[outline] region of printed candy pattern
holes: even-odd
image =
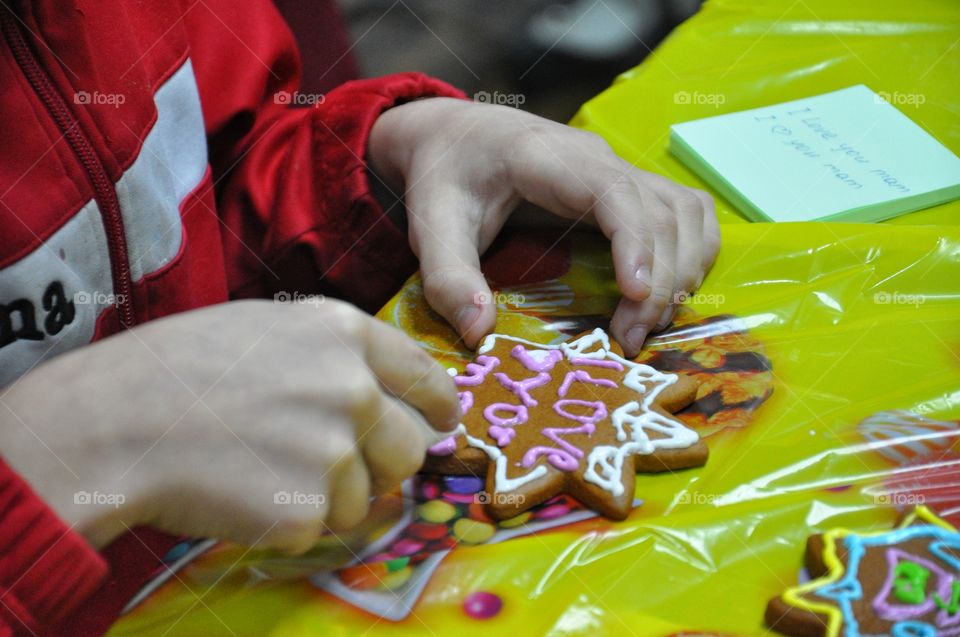
[[[418,475],[404,485],[405,515],[386,536],[366,549],[354,563],[335,572],[323,571],[310,578],[314,585],[363,610],[396,622],[408,616],[433,573],[449,552],[459,545],[491,544],[596,517],[569,496],[557,496],[511,519],[496,522],[486,515],[483,504],[489,495],[484,489],[483,481],[474,477]],[[477,608],[478,598],[464,599],[464,608],[468,616],[480,619]],[[491,602],[485,595],[482,601]]]
[[[884,476],[882,480],[863,489],[863,493],[878,503],[895,506],[901,510],[923,503],[935,508],[943,519],[954,525],[960,525],[960,434],[960,422],[933,419],[905,410],[877,412],[857,424],[857,430],[872,450],[898,468]]]
[[[888,502],[899,507],[904,503],[923,503],[937,510],[941,518],[955,526],[960,526],[960,450],[944,453],[907,465],[884,479],[883,487],[873,494],[875,500]],[[865,493],[869,494],[871,490],[865,489]]]
[[[424,470],[448,474],[487,475],[487,513],[497,519],[509,518],[558,493],[569,493],[590,508],[615,519],[625,519],[632,503],[635,470],[658,471],[702,465],[708,452],[697,434],[667,413],[689,404],[696,392],[690,381],[623,358],[603,330],[599,328],[573,341],[550,346],[496,334],[487,337],[478,349],[478,356],[460,375],[451,370],[460,392],[463,420],[453,434],[430,449]]]
[[[699,383],[695,402],[676,417],[704,438],[730,428],[742,428],[749,425],[757,408],[771,396],[773,389],[772,365],[765,354],[762,343],[749,334],[742,320],[731,315],[700,316],[692,309],[681,305],[669,331],[651,338],[636,360],[666,372],[684,374]]]
[[[893,410],[873,414],[858,424],[857,429],[866,442],[885,458],[898,465],[905,465],[922,461],[939,456],[960,440],[960,427],[957,422],[936,420],[905,410]]]
[[[955,637],[960,635],[960,532],[923,507],[918,507],[898,529],[890,532],[861,534],[839,529],[811,538],[807,551],[808,571],[817,578],[772,600],[767,608],[766,619],[771,628],[789,635],[815,635],[855,637],[862,635],[891,635],[895,637]]]

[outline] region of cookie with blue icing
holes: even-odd
[[[809,539],[805,557],[811,581],[789,590],[769,602],[765,616],[767,625],[778,632],[796,637],[849,637],[883,635],[898,637],[960,637],[960,533],[925,507],[917,507],[895,530],[876,533],[860,533],[844,529],[835,529]]]

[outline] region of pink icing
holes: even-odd
[[[607,379],[595,379],[590,376],[588,372],[581,370],[575,370],[567,373],[563,382],[558,389],[558,396],[562,397],[566,396],[570,386],[574,380],[591,384],[613,388],[617,387],[616,383]]]
[[[456,436],[450,436],[428,448],[428,453],[432,455],[450,455],[454,453],[456,449]],[[458,393],[460,404],[462,414],[466,414],[472,407],[474,403],[474,397],[472,391],[466,390]]]
[[[553,441],[562,448],[538,446],[530,448],[524,455],[521,463],[523,467],[528,468],[533,465],[539,455],[546,455],[549,462],[558,469],[564,471],[574,471],[579,465],[579,461],[584,455],[583,451],[558,436],[565,434],[585,433],[591,436],[595,429],[595,425],[591,421],[574,428],[544,428],[541,433]]]
[[[488,428],[488,434],[497,441],[498,446],[503,447],[509,444],[516,435],[513,426],[527,422],[528,418],[528,412],[526,407],[522,405],[513,405],[506,403],[493,403],[484,409],[484,416],[490,424]],[[501,410],[514,412],[514,418],[505,419],[497,416],[496,412]]]
[[[456,436],[450,436],[428,448],[428,453],[433,455],[444,456],[453,454],[456,450]]]
[[[528,412],[526,407],[522,405],[513,405],[506,403],[493,403],[485,408],[484,413],[485,418],[493,425],[504,426],[511,426],[527,422],[528,416]],[[507,419],[502,418],[496,415],[496,412],[501,410],[514,412],[514,417]]]
[[[585,424],[592,424],[598,422],[607,416],[606,406],[601,401],[587,401],[576,399],[563,399],[555,402],[553,406],[555,412],[559,415],[566,418],[572,419]],[[594,407],[594,413],[589,416],[579,416],[566,411],[561,407],[568,404],[573,405],[573,404],[590,407]]]
[[[603,359],[577,358],[571,358],[570,363],[574,365],[587,365],[619,370],[620,372],[624,369],[622,364],[616,361]]]
[[[550,382],[551,377],[548,373],[540,372],[536,376],[517,381],[515,381],[503,373],[495,373],[494,375],[501,384],[507,389],[513,392],[521,401],[525,406],[530,407],[535,406],[539,403],[529,395],[529,390],[542,386]]]
[[[563,354],[557,350],[536,350],[544,353],[543,357],[539,360],[535,358],[521,345],[517,345],[512,349],[511,354],[515,358],[529,370],[535,372],[548,372],[563,358]]]
[[[454,377],[454,381],[457,387],[470,386],[476,386],[480,385],[491,371],[500,364],[499,358],[495,357],[481,355],[476,358],[476,363],[468,363],[466,366],[466,373],[463,375],[458,375]]]
[[[474,397],[472,391],[466,390],[458,393],[462,415],[466,414],[472,407],[474,403]]]
[[[921,615],[933,609],[935,603],[932,597],[928,597],[922,604],[916,605],[889,604],[887,600],[893,587],[895,567],[902,560],[908,560],[927,568],[937,579],[936,591],[942,599],[950,599],[952,578],[950,574],[932,562],[902,550],[890,547],[885,554],[888,567],[888,573],[884,584],[879,593],[874,600],[873,605],[879,616],[890,621],[900,621]],[[942,610],[938,615],[937,622],[946,626],[948,616]]]
[[[488,433],[497,443],[498,447],[505,447],[512,441],[516,434],[516,431],[510,427],[502,427],[495,425],[491,425],[488,429]]]
[[[484,409],[484,416],[489,423],[488,433],[501,448],[507,446],[516,437],[514,427],[527,422],[529,417],[527,408],[537,406],[538,402],[530,394],[532,389],[548,384],[552,378],[548,373],[564,358],[560,350],[536,350],[536,357],[521,344],[511,349],[511,355],[536,376],[517,381],[502,373],[494,373],[497,380],[517,397],[522,404],[494,403]],[[561,416],[579,422],[580,426],[569,428],[544,428],[540,433],[554,443],[555,447],[539,446],[531,448],[524,454],[521,463],[525,468],[531,466],[539,456],[545,455],[550,463],[559,470],[574,471],[585,453],[560,436],[574,434],[594,434],[596,423],[608,415],[603,402],[568,399],[560,399],[553,404],[554,411]],[[475,387],[481,385],[487,377],[501,362],[498,357],[481,355],[475,361],[466,365],[465,373],[454,377],[457,387]],[[572,383],[577,381],[616,389],[616,383],[607,379],[596,379],[584,370],[574,370],[567,373],[558,391],[558,397],[566,396]],[[623,371],[623,365],[616,361],[602,359],[572,358],[570,364],[592,366]],[[456,436],[451,436],[428,448],[432,455],[450,455],[456,451],[457,441]],[[473,392],[465,390],[458,393],[462,412],[465,413],[475,405]],[[579,405],[593,408],[593,413],[587,417],[566,412],[564,405]],[[504,418],[498,415],[498,411],[512,412],[512,417]]]
[[[544,428],[541,433],[557,444],[561,448],[540,446],[530,448],[523,456],[521,463],[526,468],[531,467],[539,456],[546,455],[548,462],[558,469],[564,471],[574,471],[579,465],[579,461],[584,455],[583,451],[559,437],[565,434],[585,433],[591,436],[595,429],[595,424],[607,416],[606,406],[600,401],[586,401],[574,399],[564,399],[554,403],[554,411],[563,417],[575,420],[582,423],[580,426],[571,428]],[[589,416],[580,416],[569,413],[562,408],[561,403],[593,407],[594,413]]]

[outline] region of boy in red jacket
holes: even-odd
[[[369,496],[390,488],[417,470],[435,431],[451,430],[459,416],[454,386],[444,370],[407,338],[344,301],[309,304],[245,300],[286,291],[320,293],[375,310],[419,263],[428,300],[472,346],[494,326],[495,310],[478,261],[520,199],[567,218],[594,223],[610,240],[622,299],[610,328],[629,355],[637,352],[649,332],[668,325],[677,293],[695,290],[716,254],[720,238],[710,197],[623,163],[600,138],[506,107],[473,104],[444,83],[415,73],[349,83],[323,96],[298,95],[298,59],[291,35],[268,0],[139,1],[29,0],[0,8],[0,455],[0,634],[89,634],[103,631],[171,540],[136,525],[303,552],[324,532],[351,527],[366,514]],[[406,198],[384,209],[371,193],[370,178]],[[276,502],[279,492],[312,495],[292,502]]]

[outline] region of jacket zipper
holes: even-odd
[[[120,325],[124,329],[134,326],[136,322],[132,298],[132,282],[121,210],[114,184],[74,115],[39,62],[27,41],[20,24],[9,8],[0,8],[0,24],[18,65],[51,116],[56,123],[83,167],[94,188],[95,196],[107,238],[113,284]]]

